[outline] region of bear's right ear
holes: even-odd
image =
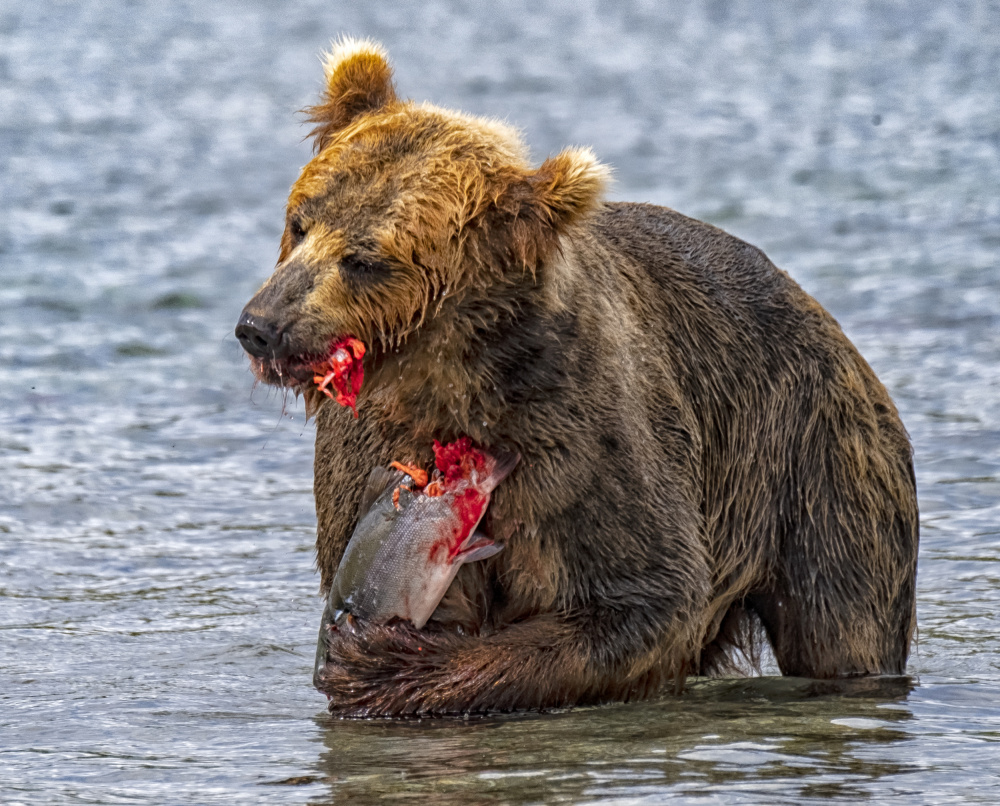
[[[305,109],[309,121],[318,124],[309,135],[315,138],[314,147],[317,152],[322,151],[333,136],[361,114],[379,109],[397,100],[392,80],[392,71],[383,47],[372,40],[343,37],[334,43],[331,51],[323,57],[326,87],[319,104]]]

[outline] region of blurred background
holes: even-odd
[[[775,803],[908,797],[912,803],[993,802],[1000,728],[1000,270],[1000,6],[994,2],[654,2],[265,2],[0,2],[0,801],[7,803],[359,803],[412,796],[439,802]],[[694,684],[681,699],[547,716],[399,725],[333,722],[309,682],[320,609],[313,563],[312,430],[295,399],[255,386],[232,330],[242,306],[274,266],[286,192],[311,154],[298,110],[314,101],[322,86],[319,54],[340,33],[378,38],[393,58],[400,95],[504,119],[522,128],[537,162],[567,145],[590,145],[616,172],[612,198],[656,202],[709,221],[762,248],[834,314],[889,388],[914,439],[922,518],[918,641],[910,663],[913,690],[830,692],[774,679]]]

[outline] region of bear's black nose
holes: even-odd
[[[244,311],[239,320],[235,330],[235,334],[246,352],[255,357],[280,359],[288,356],[289,352],[287,334],[282,332],[274,322],[259,316]]]

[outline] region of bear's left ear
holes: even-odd
[[[326,87],[318,105],[307,108],[308,121],[318,124],[309,135],[315,138],[314,147],[317,152],[322,150],[333,136],[361,114],[377,110],[397,100],[392,78],[392,72],[385,50],[375,41],[343,37],[334,43],[331,51],[323,57]]]
[[[546,160],[535,172],[528,175],[528,183],[532,191],[531,203],[537,215],[560,232],[598,206],[611,177],[610,169],[599,162],[590,148],[570,148]]]

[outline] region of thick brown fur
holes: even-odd
[[[336,715],[389,715],[539,708],[645,697],[682,683],[686,674],[724,669],[759,621],[784,674],[823,677],[903,673],[913,627],[918,524],[910,445],[891,399],[831,316],[752,245],[663,207],[601,203],[607,173],[588,150],[568,150],[531,169],[517,133],[504,125],[397,99],[388,64],[376,45],[346,41],[327,61],[328,90],[311,111],[319,151],[292,189],[278,268],[244,312],[274,327],[292,355],[254,363],[262,380],[290,385],[307,378],[301,369],[336,337],[350,333],[370,345],[358,416],[307,391],[317,428],[315,467],[318,563],[326,590],[355,524],[363,482],[371,468],[394,460],[430,464],[431,442],[469,435],[480,447],[520,452],[521,463],[495,493],[484,525],[506,548],[490,560],[465,566],[428,628],[364,625],[334,635],[320,682]]]

